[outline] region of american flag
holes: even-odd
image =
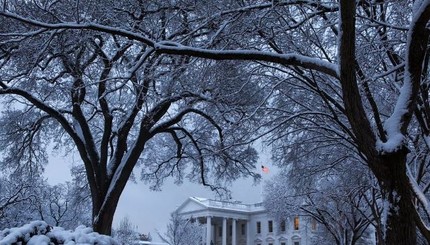
[[[269,168],[265,167],[266,166],[261,165],[262,171],[265,173],[269,173]]]

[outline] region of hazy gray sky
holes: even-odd
[[[156,230],[164,233],[171,213],[189,197],[194,196],[208,198],[214,198],[215,194],[209,189],[197,184],[186,182],[178,186],[174,184],[172,179],[168,179],[164,184],[161,191],[154,192],[149,190],[149,187],[140,181],[136,184],[129,181],[121,197],[114,219],[114,228],[117,227],[120,221],[124,217],[128,217],[132,223],[138,226],[138,231],[145,234],[149,232],[155,241],[159,240]],[[262,153],[261,152],[256,171],[261,173],[261,165],[269,166],[270,170],[269,174],[263,174],[263,180],[259,185],[254,185],[252,179],[241,179],[233,183],[231,187],[233,199],[247,203],[254,203],[262,201],[261,194],[263,181],[269,179],[277,170],[271,163],[269,156],[266,151]],[[49,183],[53,184],[62,183],[71,179],[70,174],[70,167],[73,161],[73,155],[66,158],[56,157],[51,157],[45,173]],[[80,159],[77,156],[75,160]]]

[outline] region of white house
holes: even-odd
[[[317,225],[316,221],[309,217],[301,216],[295,216],[287,218],[283,221],[277,222],[269,216],[261,203],[253,204],[243,204],[239,202],[220,201],[194,197],[189,197],[182,205],[177,208],[176,212],[183,217],[189,219],[194,219],[206,225],[203,244],[208,245],[312,245],[312,238],[317,229]]]

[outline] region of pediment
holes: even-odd
[[[266,240],[268,242],[274,242],[275,240],[271,237],[267,237]]]
[[[260,239],[258,238],[254,240],[256,241],[254,242],[259,243],[260,243],[264,242]]]
[[[279,241],[287,241],[288,239],[286,237],[282,236],[279,238]]]
[[[295,236],[292,236],[292,240],[300,240],[301,238],[301,237],[297,235],[293,235]]]
[[[185,202],[176,209],[177,214],[188,213],[195,211],[201,210],[207,208],[207,207],[202,204],[191,198],[188,198]]]

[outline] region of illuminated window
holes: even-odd
[[[299,218],[297,215],[294,219],[294,230],[299,230]]]
[[[261,232],[261,222],[258,221],[256,224],[257,226],[257,233],[260,234]]]
[[[280,226],[281,232],[285,232],[286,230],[286,225],[285,220],[282,220],[280,224]]]
[[[270,220],[268,222],[268,230],[269,232],[273,232],[273,222],[274,221]]]

